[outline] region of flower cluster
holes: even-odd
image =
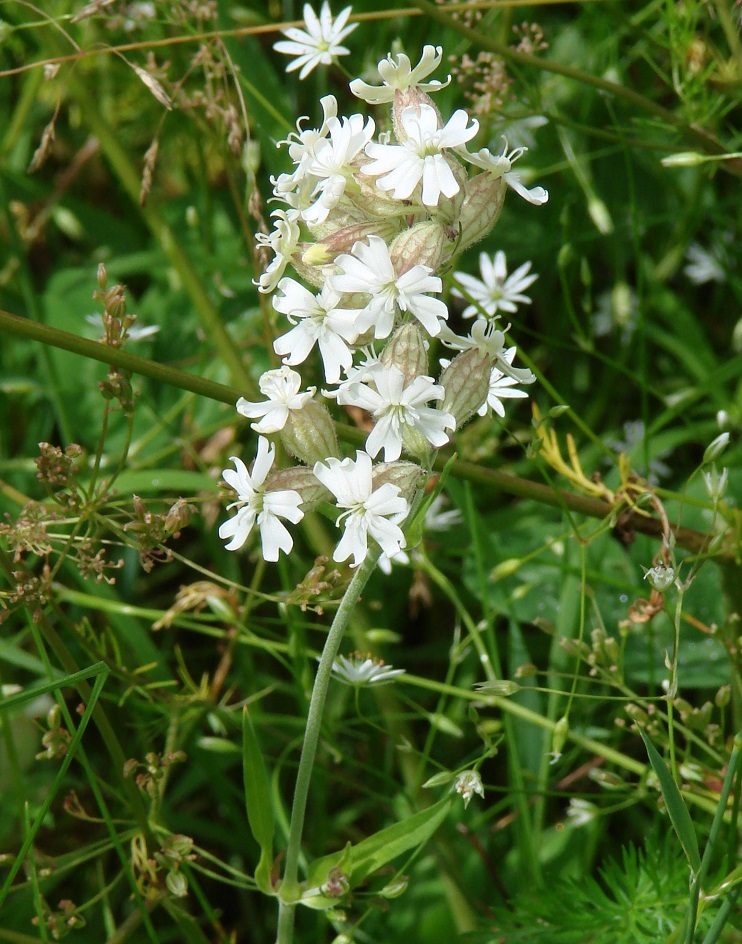
[[[285,366],[262,375],[260,402],[238,401],[237,409],[261,436],[252,472],[236,456],[223,478],[237,494],[234,516],[219,529],[230,551],[242,546],[257,523],[265,560],[275,560],[294,543],[284,521],[295,523],[323,501],[335,502],[343,531],[333,558],[359,566],[373,541],[389,559],[406,547],[402,524],[435,454],[475,413],[504,412],[499,398],[525,396],[515,385],[534,381],[530,371],[513,367],[515,348],[506,344],[507,327],[497,325],[501,312],[513,312],[534,280],[527,263],[506,279],[505,259],[500,252],[482,275],[492,283],[485,294],[459,273],[455,278],[472,305],[463,316],[477,315],[467,336],[458,336],[450,328],[440,275],[464,249],[483,238],[497,221],[508,186],[537,206],[549,197],[543,188],[526,189],[511,167],[525,149],[494,155],[487,150],[467,151],[479,125],[460,109],[445,122],[430,95],[448,83],[427,79],[443,60],[441,47],[425,46],[417,67],[402,53],[379,62],[380,86],[353,80],[350,92],[369,105],[391,106],[391,131],[378,134],[375,120],[359,113],[340,117],[334,95],[321,99],[322,121],[318,129],[305,128],[303,118],[285,142],[294,169],[273,179],[274,197],[284,205],[273,211],[274,232],[257,238],[274,256],[256,283],[260,292],[272,294],[273,309],[289,323],[273,343]],[[299,56],[338,52],[339,35],[323,16],[316,22],[304,12],[312,43],[296,34],[275,48]],[[354,457],[342,457],[329,407],[368,415],[366,444]],[[295,368],[305,363],[316,346],[322,362],[325,388],[307,387]],[[275,450],[264,437],[276,434],[299,465],[273,471]],[[430,348],[439,342],[452,350],[440,369],[429,366]],[[297,60],[289,68],[307,67],[313,59]]]

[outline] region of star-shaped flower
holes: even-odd
[[[341,272],[329,277],[329,283],[336,291],[346,293],[363,293],[371,296],[365,308],[357,312],[356,327],[360,335],[373,326],[376,338],[386,338],[393,331],[396,311],[410,312],[432,337],[440,333],[440,323],[449,315],[444,301],[428,296],[427,292],[441,292],[442,280],[433,274],[430,267],[417,264],[398,276],[390,256],[387,244],[379,236],[369,235],[366,240],[355,242],[351,254],[341,254],[334,260]]]
[[[344,523],[344,533],[333,555],[334,561],[341,562],[353,557],[352,567],[356,567],[363,562],[367,554],[369,536],[375,540],[387,555],[392,556],[405,546],[405,537],[397,522],[405,518],[409,510],[408,502],[400,493],[400,487],[387,482],[374,490],[372,480],[372,459],[366,452],[357,451],[356,460],[329,458],[325,463],[317,462],[313,469],[315,476],[336,498],[337,508],[345,509],[335,524]]]
[[[260,390],[268,399],[264,402],[251,402],[242,397],[237,401],[236,408],[240,414],[249,418],[264,417],[260,422],[250,424],[256,432],[266,434],[278,432],[284,428],[290,411],[299,410],[311,399],[316,391],[316,387],[310,387],[306,392],[300,392],[301,376],[289,367],[286,366],[263,373],[259,381]]]
[[[526,262],[508,276],[506,258],[504,252],[498,250],[493,259],[483,252],[479,255],[481,280],[462,272],[455,272],[454,277],[467,294],[476,304],[471,303],[463,310],[462,317],[469,318],[480,316],[483,310],[488,316],[493,317],[499,312],[516,313],[518,303],[531,303],[531,298],[522,293],[538,278],[538,274],[529,274],[532,263]],[[460,298],[464,297],[459,290],[453,288],[453,294]]]
[[[434,92],[448,85],[451,79],[449,75],[445,83],[435,80],[422,84],[422,80],[432,73],[441,62],[443,51],[441,46],[424,45],[421,58],[417,66],[412,69],[410,59],[406,54],[400,53],[395,57],[390,54],[378,63],[378,70],[383,82],[382,86],[373,86],[359,79],[353,80],[350,84],[350,90],[354,95],[370,104],[387,104],[394,101],[396,91],[406,92],[411,88],[418,88],[427,93]]]
[[[372,371],[371,383],[352,381],[338,389],[338,404],[358,406],[372,414],[375,424],[367,440],[366,447],[369,454],[375,457],[383,448],[385,461],[397,461],[404,446],[410,448],[410,439],[423,437],[423,447],[426,442],[435,447],[445,446],[451,436],[446,430],[454,431],[457,424],[453,415],[426,405],[429,401],[443,399],[446,391],[430,377],[420,375],[407,385],[402,371],[395,365],[387,368],[380,365]]]
[[[405,673],[405,669],[395,669],[391,666],[385,665],[384,661],[373,657],[369,654],[365,655],[359,652],[355,652],[348,657],[341,655],[332,663],[332,675],[339,681],[352,686],[358,686],[369,685],[375,687],[389,682],[394,678]]]
[[[509,152],[506,140],[502,154],[494,156],[486,147],[473,154],[462,147],[457,149],[457,153],[466,160],[497,178],[503,177],[506,183],[528,202],[535,205],[543,205],[548,201],[549,195],[547,190],[540,186],[529,189],[522,184],[518,172],[513,170],[514,163],[527,151],[527,147],[518,147]]]
[[[404,135],[402,143],[396,145],[371,142],[366,146],[366,153],[371,160],[361,168],[363,173],[378,177],[377,185],[381,190],[390,191],[395,199],[408,199],[422,181],[421,201],[426,206],[437,206],[441,195],[450,198],[459,192],[460,187],[443,153],[445,149],[460,148],[475,136],[479,126],[475,119],[468,125],[469,117],[463,109],[457,110],[443,127],[438,128],[438,114],[432,106],[423,103],[418,106],[409,105],[402,109],[400,121]]]
[[[274,296],[273,305],[278,311],[287,315],[294,328],[274,341],[274,351],[283,357],[286,364],[294,366],[305,361],[315,344],[318,344],[328,383],[338,383],[340,372],[351,367],[353,358],[349,345],[355,341],[358,335],[356,323],[358,311],[337,308],[341,296],[327,283],[317,296],[293,279],[283,277],[278,285],[280,295]]]
[[[293,546],[293,540],[280,517],[297,524],[302,518],[301,497],[296,490],[265,491],[264,484],[274,462],[275,448],[264,438],[260,436],[252,473],[248,471],[243,461],[237,457],[230,457],[236,468],[224,470],[223,477],[227,484],[237,492],[237,500],[229,505],[228,509],[237,508],[236,514],[219,527],[219,538],[232,540],[226,545],[226,550],[236,550],[244,545],[256,522],[260,531],[263,555],[265,561],[278,561],[279,551],[290,552]]]
[[[265,293],[273,292],[298,246],[300,232],[297,220],[298,213],[293,210],[286,211],[277,209],[270,214],[276,219],[274,231],[268,235],[261,233],[256,235],[256,242],[259,246],[271,249],[275,255],[265,270],[255,282],[260,292]]]
[[[505,374],[496,365],[491,371],[489,388],[487,399],[477,411],[478,415],[485,416],[490,409],[502,418],[506,415],[502,400],[512,398],[527,398],[528,394],[524,391],[516,388],[517,380]],[[501,360],[511,366],[517,349],[513,346],[502,353]]]
[[[326,0],[322,5],[319,18],[308,3],[303,6],[303,13],[306,30],[293,27],[282,31],[288,40],[275,43],[273,48],[278,52],[297,57],[286,68],[287,73],[300,68],[299,78],[303,80],[310,72],[320,64],[329,65],[339,56],[348,54],[349,50],[340,44],[359,24],[345,25],[353,9],[349,6],[343,9],[334,22],[329,4]]]

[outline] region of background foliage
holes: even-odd
[[[542,380],[530,390],[542,422],[517,400],[503,424],[477,420],[459,434],[446,494],[464,522],[446,534],[430,534],[412,565],[372,579],[347,644],[408,670],[394,686],[369,691],[332,687],[304,847],[308,862],[408,818],[446,793],[421,787],[435,773],[480,764],[486,799],[454,807],[430,844],[374,875],[334,912],[300,912],[300,940],[414,941],[679,941],[689,902],[688,837],[668,810],[689,808],[706,866],[697,940],[739,941],[739,778],[716,820],[741,710],[739,524],[742,339],[740,266],[740,8],[730,2],[483,3],[466,13],[459,4],[353,4],[363,23],[348,40],[352,56],[300,83],[271,48],[281,26],[301,13],[289,2],[49,3],[0,6],[0,309],[83,338],[101,337],[86,315],[125,310],[158,333],[125,343],[124,351],[144,359],[132,373],[21,334],[3,317],[0,368],[1,641],[0,940],[272,941],[275,903],[255,892],[259,851],[245,815],[242,718],[247,705],[268,772],[278,851],[283,848],[299,747],[318,651],[349,572],[327,563],[335,540],[327,521],[308,518],[294,554],[273,568],[251,553],[229,555],[215,534],[225,506],[217,482],[230,454],[253,455],[254,437],[232,406],[273,362],[273,311],[255,289],[255,233],[266,229],[271,176],[289,168],[277,144],[330,91],[352,111],[344,68],[367,78],[388,50],[405,49],[414,61],[425,41],[443,45],[454,79],[437,101],[444,113],[465,105],[482,122],[481,146],[522,134],[521,120],[543,115],[525,163],[551,196],[538,210],[510,195],[492,236],[456,266],[474,274],[479,251],[505,250],[512,269],[529,259],[538,275],[531,307],[513,318],[512,334]],[[653,602],[643,572],[659,560],[662,512],[681,531],[671,555],[682,585]],[[727,496],[714,505],[703,486],[704,449],[721,431],[729,431]],[[650,765],[637,722],[663,756],[681,791],[669,794]],[[582,469],[558,461],[570,434]],[[512,686],[488,685],[483,663]],[[696,156],[667,167],[661,159],[687,151]]]

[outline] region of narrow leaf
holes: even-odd
[[[658,778],[662,795],[673,826],[692,869],[695,874],[700,870],[701,862],[697,839],[688,809],[668,767],[660,755],[651,743],[643,730],[639,729],[647,751],[650,762]]]
[[[307,884],[310,888],[324,884],[333,869],[340,868],[346,875],[351,889],[374,872],[404,853],[427,842],[445,819],[451,806],[452,798],[448,796],[435,804],[371,836],[354,846],[348,846],[340,851],[318,859],[310,866]]]
[[[273,840],[275,828],[269,778],[256,733],[247,709],[243,713],[243,776],[246,808],[249,826],[254,837],[260,846],[261,854],[255,874],[257,885],[266,893],[274,893],[270,876],[273,859]]]

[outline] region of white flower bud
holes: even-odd
[[[731,435],[727,432],[723,432],[713,440],[705,450],[703,458],[704,463],[712,462],[718,458],[728,445]]]
[[[668,590],[675,580],[675,570],[667,565],[660,563],[651,568],[646,572],[644,577],[656,591],[663,593]]]
[[[712,464],[711,470],[702,472],[703,479],[706,492],[710,500],[716,505],[724,496],[726,492],[728,481],[728,468],[724,467],[720,474],[714,464]]]
[[[334,423],[327,408],[317,401],[310,401],[300,410],[290,412],[285,425],[280,434],[283,443],[288,452],[309,466],[313,466],[316,462],[340,455]]]

